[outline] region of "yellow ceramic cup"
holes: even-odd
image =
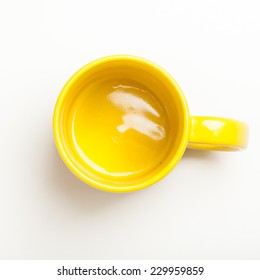
[[[156,64],[138,57],[121,55],[101,58],[85,66],[73,75],[62,90],[56,104],[53,121],[54,136],[58,150],[62,158],[71,171],[82,180],[88,184],[99,189],[112,192],[127,192],[139,190],[151,185],[158,181],[173,169],[181,158],[186,148],[210,150],[235,151],[246,147],[248,131],[247,126],[243,123],[235,120],[213,117],[190,116],[187,104],[181,89],[170,75]]]

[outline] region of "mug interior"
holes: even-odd
[[[73,172],[85,182],[95,187],[108,191],[123,192],[136,190],[151,185],[166,175],[175,165],[181,157],[187,145],[188,129],[188,110],[186,102],[180,89],[176,83],[166,72],[156,65],[140,58],[125,56],[115,56],[97,60],[87,65],[77,72],[68,82],[63,89],[57,102],[54,115],[54,131],[56,143],[63,160]]]

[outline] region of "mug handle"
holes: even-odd
[[[242,122],[236,120],[224,118],[214,117],[195,116],[191,116],[190,119],[191,126],[187,149],[188,148],[193,149],[205,150],[226,151],[236,151],[247,148],[248,138],[248,128],[246,124]]]

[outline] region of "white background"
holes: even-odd
[[[168,1],[122,1],[118,0],[100,1],[60,1],[0,0],[0,255],[0,259],[260,259],[260,174],[259,170],[260,144],[260,65],[260,6],[258,0],[236,1],[227,0],[211,1],[204,0]],[[75,177],[66,167],[56,151],[52,133],[52,114],[56,100],[63,85],[74,72],[87,63],[102,56],[119,53],[137,55],[154,61],[170,72],[180,85],[188,101],[191,113],[195,115],[212,115],[241,119],[250,125],[250,142],[247,150],[239,153],[210,153],[188,150],[178,166],[162,181],[145,190],[129,194],[115,194],[98,191],[86,185]]]

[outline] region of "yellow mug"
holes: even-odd
[[[248,128],[244,123],[234,120],[224,118],[212,117],[190,116],[185,98],[180,88],[175,81],[167,72],[157,65],[147,60],[137,57],[122,55],[101,58],[88,64],[74,74],[61,91],[54,110],[53,129],[57,148],[62,158],[71,171],[82,180],[93,187],[106,191],[115,192],[127,192],[139,190],[154,184],[170,172],[176,165],[181,158],[186,148],[210,150],[235,151],[245,148],[247,144]]]

